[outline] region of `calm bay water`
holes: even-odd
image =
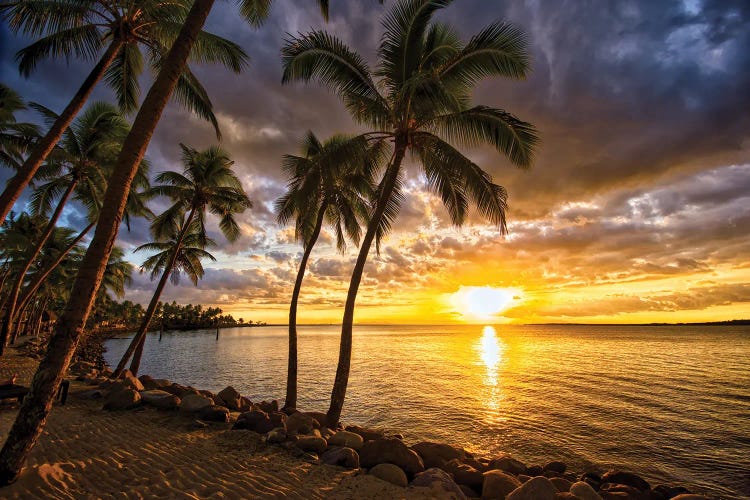
[[[750,498],[750,327],[507,326],[358,326],[355,333],[351,376],[342,421],[380,427],[403,433],[407,441],[434,440],[457,444],[487,457],[506,451],[530,464],[560,459],[577,471],[592,463],[604,468],[623,467],[642,474],[653,483],[681,484],[728,498]],[[283,398],[286,372],[287,327],[223,329],[217,342],[214,331],[175,332],[148,336],[140,372],[216,392],[229,384],[253,400]],[[326,411],[338,355],[338,326],[309,326],[299,328],[299,408],[306,410]],[[130,339],[110,339],[105,357],[110,365],[115,365]]]

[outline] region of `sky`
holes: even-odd
[[[456,0],[437,17],[457,28],[465,41],[493,20],[504,20],[522,27],[530,39],[533,71],[526,80],[487,79],[475,88],[473,102],[506,109],[537,127],[543,140],[533,167],[519,171],[495,151],[481,148],[464,152],[509,191],[508,236],[474,214],[462,228],[452,227],[440,200],[428,192],[417,163],[407,163],[406,199],[394,229],[378,254],[371,252],[357,301],[355,320],[360,323],[625,323],[711,321],[750,317],[750,50],[750,3],[743,0],[492,1]],[[374,66],[381,29],[380,16],[394,2],[332,0],[330,22],[324,22],[311,1],[275,0],[268,21],[259,30],[242,23],[233,2],[217,2],[205,29],[239,43],[251,57],[250,67],[240,76],[213,66],[192,66],[211,96],[223,135],[222,142],[255,207],[238,217],[244,234],[234,244],[222,241],[214,222],[212,232],[220,245],[197,288],[184,278],[179,286],[168,285],[163,300],[216,306],[246,320],[284,323],[302,249],[294,239],[293,229],[276,225],[272,202],[284,193],[286,180],[280,168],[282,155],[300,153],[300,142],[308,129],[321,138],[358,130],[337,97],[315,83],[281,86],[280,48],[288,35],[322,28],[341,38]],[[327,230],[311,256],[300,300],[299,323],[339,323],[357,249],[351,245],[340,255]],[[49,61],[26,80],[18,75],[13,53],[30,41],[11,34],[3,24],[0,30],[0,69],[2,80],[28,98],[60,111],[92,66],[91,61]],[[147,153],[155,171],[181,170],[179,142],[201,149],[217,143],[210,127],[173,103],[165,111]],[[132,263],[138,267],[146,256],[132,250],[149,239],[147,221],[138,221],[118,238]],[[146,274],[135,273],[126,298],[147,304],[155,285]],[[73,205],[62,217],[67,225],[81,226],[83,212]],[[113,100],[112,91],[100,85],[94,99]],[[151,80],[143,78],[144,93]]]

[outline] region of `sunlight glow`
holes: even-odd
[[[470,319],[480,319],[484,320],[489,319],[510,307],[517,296],[517,290],[507,288],[479,287],[467,287],[463,286],[450,297],[450,302],[453,308],[464,316]]]
[[[501,402],[504,398],[500,382],[500,369],[505,361],[504,357],[505,345],[503,341],[499,338],[494,327],[490,326],[485,326],[482,332],[482,336],[478,341],[475,348],[485,368],[485,375],[483,381],[487,389],[485,404],[488,409],[494,411],[498,410]]]

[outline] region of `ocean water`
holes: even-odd
[[[508,452],[531,465],[559,458],[576,471],[593,464],[601,468],[623,467],[643,475],[652,483],[680,484],[726,498],[750,498],[750,327],[534,326],[355,326],[351,375],[342,421],[400,431],[407,441],[432,440],[455,444],[486,457]],[[222,329],[218,341],[214,331],[168,332],[159,343],[157,333],[148,336],[140,372],[216,392],[229,384],[253,400],[283,398],[286,372],[287,327]],[[337,362],[339,326],[303,326],[299,328],[299,408],[306,410],[326,411]],[[115,365],[130,339],[109,339],[105,357],[110,365]]]

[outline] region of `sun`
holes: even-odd
[[[483,287],[469,286],[461,286],[459,290],[451,295],[449,300],[454,309],[465,317],[471,319],[480,319],[484,320],[489,319],[508,309],[518,297],[518,290],[507,288],[496,288],[488,286]]]

